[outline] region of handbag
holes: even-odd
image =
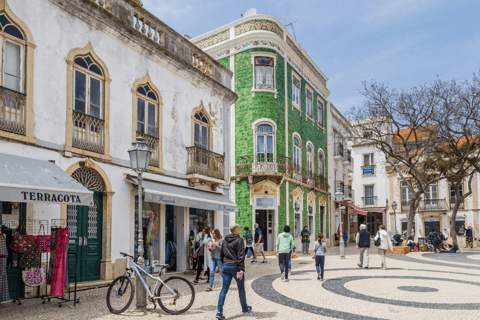
[[[21,258],[20,267],[31,268],[39,268],[41,265],[41,253],[40,249],[33,249],[33,250],[23,253],[22,252]]]
[[[378,235],[378,239],[375,240],[374,245],[376,246],[380,246],[381,244],[381,238],[379,234],[379,232],[376,234]]]
[[[32,287],[37,286],[41,284],[45,281],[46,275],[45,269],[38,269],[34,271],[31,269],[32,270],[28,270],[22,271],[22,278],[26,286]]]
[[[38,249],[40,249],[41,253],[45,253],[50,252],[51,238],[51,236],[45,234],[45,229],[43,224],[41,224],[39,230],[38,235],[34,237],[36,244]],[[43,228],[43,235],[40,235],[40,229]]]
[[[24,253],[34,249],[37,247],[34,237],[26,234],[25,225],[22,225],[20,228],[19,233],[13,236],[13,239],[10,248],[15,251],[22,253]],[[23,234],[22,232],[23,229]]]

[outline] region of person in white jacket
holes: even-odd
[[[392,250],[393,252],[393,245],[389,236],[385,229],[384,225],[380,225],[382,226],[379,226],[379,231],[375,237],[375,241],[376,240],[380,237],[381,244],[378,247],[379,253],[382,259],[382,270],[387,270],[385,256],[388,249]]]

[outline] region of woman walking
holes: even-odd
[[[392,252],[393,250],[393,245],[389,236],[385,229],[384,225],[379,226],[379,230],[380,229],[375,238],[375,242],[379,237],[381,242],[382,243],[378,247],[379,253],[382,259],[382,270],[387,270],[385,257],[386,253],[386,252],[389,248]]]
[[[196,279],[192,282],[197,285],[200,278],[200,274],[206,270],[209,279],[209,269],[210,253],[207,247],[207,243],[211,241],[212,239],[210,235],[210,229],[207,227],[202,230],[197,237],[196,241],[199,242],[199,251],[197,261],[197,272]],[[207,278],[207,284],[209,281]]]
[[[317,272],[317,280],[319,280],[323,281],[324,279],[324,271],[325,255],[324,255],[327,251],[327,246],[325,242],[324,241],[324,236],[323,234],[319,234],[316,242],[315,243],[313,259],[315,259],[315,263]]]
[[[208,248],[211,253],[210,263],[209,286],[206,291],[208,292],[212,290],[214,280],[214,276],[217,266],[220,272],[222,271],[222,263],[220,258],[221,248],[223,241],[221,233],[218,229],[213,229],[213,241],[209,242]]]

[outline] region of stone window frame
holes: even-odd
[[[325,130],[325,113],[324,115],[325,109],[325,104],[324,100],[317,95],[317,125],[319,129]],[[322,106],[322,111],[320,114],[319,110],[319,106],[318,108],[319,102]],[[319,122],[319,114],[323,115],[322,116],[322,123]]]
[[[400,206],[402,203],[407,204],[410,202],[411,198],[412,197],[408,195],[411,194],[412,194],[413,197],[413,192],[411,191],[410,188],[406,182],[402,180],[399,181],[400,199]],[[406,190],[407,201],[403,201],[402,193],[402,189],[406,189],[407,191]],[[405,184],[404,186],[402,185]],[[410,189],[410,192],[409,191]]]
[[[148,170],[150,171],[162,174],[166,173],[163,167],[163,103],[163,98],[158,87],[155,86],[148,72],[147,71],[145,77],[135,80],[133,84],[131,89],[132,93],[132,143],[136,141],[137,133],[136,127],[137,125],[137,102],[139,97],[143,99],[146,97],[137,92],[137,88],[142,85],[148,84],[151,89],[157,96],[157,101],[155,102],[157,106],[157,115],[158,137],[158,148],[159,162],[158,167],[150,165]]]
[[[307,172],[311,172],[313,174],[315,174],[315,167],[314,162],[315,164],[314,150],[314,146],[312,142],[311,141],[307,141],[306,146],[306,150],[307,168]],[[308,148],[310,147],[311,152],[310,150],[311,161],[309,161],[309,153]],[[311,167],[310,169],[309,167],[310,165]],[[310,170],[311,168],[311,171]]]
[[[35,46],[33,36],[26,24],[12,11],[7,1],[8,0],[0,0],[0,13],[3,13],[9,20],[13,24],[21,31],[24,38],[25,39],[21,40],[7,33],[2,33],[2,36],[10,41],[21,45],[23,53],[23,68],[22,73],[23,77],[21,85],[23,89],[23,94],[25,94],[25,135],[0,130],[0,138],[2,138],[29,144],[35,144],[36,140],[34,133],[33,93],[34,81],[34,52]]]
[[[291,73],[292,75],[291,83],[292,93],[292,109],[294,108],[300,112],[300,114],[302,113],[301,104],[301,96],[302,78],[292,69]],[[298,105],[293,99],[293,89],[294,85],[296,87],[293,82],[293,81],[295,77],[299,84],[298,91]]]
[[[320,176],[325,177],[326,170],[325,169],[325,153],[322,148],[319,148],[317,153],[318,155],[318,173]],[[320,164],[322,164],[323,168],[323,172],[322,174],[322,170],[320,170]],[[320,153],[322,156],[322,158],[320,158]]]
[[[254,141],[253,146],[254,150],[254,161],[256,164],[257,160],[257,127],[263,124],[267,124],[272,126],[273,128],[273,159],[274,157],[273,162],[275,162],[276,156],[277,155],[276,151],[276,137],[277,127],[276,123],[272,120],[267,118],[261,118],[253,122],[252,127],[254,135]]]
[[[208,138],[208,148],[205,150],[213,151],[213,127],[212,120],[210,115],[205,108],[203,102],[203,100],[201,100],[200,105],[196,107],[192,110],[191,117],[191,146],[195,146],[195,123],[199,123],[201,125],[206,125],[207,127],[209,137]],[[205,115],[207,119],[208,123],[208,124],[199,121],[195,118],[195,114],[200,111],[202,111]]]
[[[72,153],[84,156],[97,158],[108,161],[112,160],[110,153],[110,90],[111,78],[107,66],[103,61],[95,52],[90,41],[86,46],[82,48],[77,48],[73,49],[68,53],[66,61],[67,65],[67,82],[66,121],[65,144],[64,148],[66,152]],[[78,70],[74,61],[76,57],[90,55],[95,62],[100,66],[103,73],[103,88],[102,97],[103,101],[104,131],[104,149],[103,153],[99,153],[87,150],[76,148],[72,146],[73,140],[73,113],[75,96],[74,98],[74,78],[75,70]]]
[[[313,124],[315,121],[313,117],[314,112],[313,111],[314,92],[312,88],[307,84],[306,86],[305,84],[305,90],[306,104],[305,102],[306,110],[306,120],[308,120],[312,121]],[[311,115],[309,115],[308,110],[308,93],[312,94],[311,95]]]
[[[255,93],[258,92],[263,92],[272,93],[274,94],[274,98],[277,98],[277,93],[278,95],[276,84],[276,58],[277,58],[276,54],[267,52],[263,52],[259,51],[261,52],[251,52],[251,61],[253,73],[252,78],[252,90],[251,88],[252,97],[255,97]],[[273,59],[273,65],[274,63],[273,70],[273,84],[274,88],[273,90],[269,89],[259,89],[255,88],[255,58],[257,58],[258,57],[264,57]]]
[[[300,135],[296,132],[295,131],[292,135],[292,149],[293,147],[292,159],[294,167],[296,166],[295,162],[295,148],[298,148],[299,150],[299,162],[297,166],[297,167],[301,169],[302,167],[302,140]],[[294,141],[296,137],[299,141],[299,146],[296,146],[294,142]]]

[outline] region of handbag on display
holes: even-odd
[[[378,231],[377,236],[378,234],[378,239],[375,240],[374,245],[376,246],[380,246],[381,244],[381,237]]]
[[[28,270],[22,271],[22,278],[26,286],[32,287],[41,285],[45,280],[46,276],[46,274],[45,269],[35,269],[37,270],[30,269],[32,270]]]
[[[40,249],[33,249],[33,250],[23,253],[22,252],[21,258],[20,267],[31,268],[39,268],[41,265],[41,253]]]
[[[51,236],[45,234],[45,229],[43,224],[41,224],[39,230],[38,235],[34,237],[36,244],[38,249],[40,249],[41,253],[45,253],[50,252],[51,240]],[[40,231],[43,227],[43,235],[40,235]]]
[[[21,225],[19,232],[13,236],[13,240],[10,246],[11,249],[20,253],[24,253],[32,250],[38,247],[35,241],[34,236],[31,236],[26,234],[25,225]]]

